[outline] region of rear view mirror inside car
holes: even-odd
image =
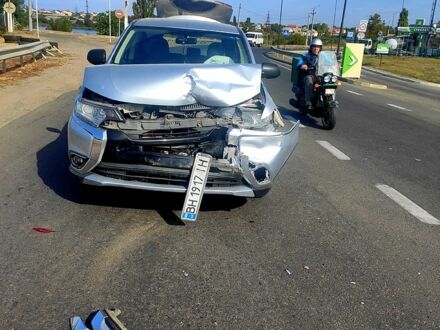
[[[176,44],[188,44],[192,45],[197,44],[197,38],[191,37],[185,37],[184,36],[176,38]]]

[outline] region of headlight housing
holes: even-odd
[[[338,79],[338,77],[336,76],[332,76],[331,81],[334,83],[336,83]]]
[[[331,74],[327,74],[323,76],[323,79],[324,83],[329,83],[331,81],[332,77],[332,76]]]
[[[90,101],[86,101],[82,99],[78,98],[75,105],[74,112],[78,117],[95,127],[99,127],[103,122],[108,121],[116,121],[123,122],[124,119],[117,109],[112,107]]]

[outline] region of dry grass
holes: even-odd
[[[383,56],[382,63],[380,66],[380,56],[365,56],[364,58],[363,65],[386,71],[404,76],[432,82],[436,83],[440,83],[440,58],[410,57],[387,56]]]
[[[32,56],[24,56],[24,65],[20,67],[20,61],[18,58],[5,61],[7,65],[7,70],[4,74],[0,72],[0,87],[12,85],[16,81],[32,76],[38,75],[47,69],[53,67],[60,66],[66,63],[68,59],[68,56],[58,55],[55,57],[51,57],[47,56],[47,59],[40,59],[34,62]]]

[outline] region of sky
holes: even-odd
[[[241,6],[240,21],[246,20],[247,16],[251,18],[252,22],[262,23],[266,22],[268,11],[271,23],[278,23],[280,19],[281,2],[283,1],[283,7],[282,24],[298,24],[302,25],[307,24],[308,15],[314,8],[316,12],[314,21],[320,23],[333,24],[336,6],[336,26],[340,26],[344,0],[220,0],[234,7],[234,15],[238,17],[238,13],[240,2]],[[415,18],[426,18],[426,24],[429,24],[432,8],[433,0],[347,0],[346,16],[344,26],[350,27],[358,25],[360,19],[367,19],[371,15],[378,13],[387,24],[391,24],[394,16],[394,25],[397,24],[398,17],[403,5],[409,10],[409,16],[410,24],[415,23]],[[38,7],[48,9],[68,9],[72,10],[85,11],[86,0],[38,0]],[[99,12],[108,10],[109,0],[88,0],[89,4],[89,11],[94,11]],[[111,0],[112,10],[124,7],[124,0]],[[438,3],[435,18],[435,22],[440,21],[440,3]],[[131,4],[133,0],[128,0]]]

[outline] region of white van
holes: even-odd
[[[254,46],[260,47],[262,46],[264,42],[263,37],[263,33],[259,32],[247,32],[246,34],[248,42],[249,42],[252,47],[256,47]]]

